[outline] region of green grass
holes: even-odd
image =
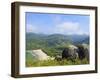
[[[48,59],[50,60],[39,61],[35,59],[29,54],[27,54],[26,57],[26,67],[34,67],[47,66],[56,66],[69,65],[78,65],[85,64],[89,64],[89,61],[86,59],[81,60],[79,59],[75,59],[74,61],[66,59],[64,59],[60,61],[54,60],[52,60]]]

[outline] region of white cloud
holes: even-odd
[[[79,29],[79,23],[71,22],[65,22],[63,23],[58,25],[58,29],[59,28],[63,30],[71,31],[75,31]]]
[[[55,33],[68,34],[72,34],[78,31],[79,31],[80,27],[79,23],[75,22],[64,22],[62,23],[58,23],[56,26],[54,30],[55,30]]]
[[[59,24],[56,23],[54,27],[55,28],[50,27],[46,29],[44,29],[44,28],[40,26],[41,27],[37,26],[33,26],[32,24],[27,24],[26,28],[26,32],[38,33],[49,34],[60,34],[71,35],[75,34],[82,35],[86,34],[84,35],[89,35],[89,33],[83,30],[82,31],[81,25],[77,22],[69,22],[65,21],[67,22],[57,23]]]
[[[83,35],[89,35],[89,32],[84,32],[86,31],[78,30],[80,31],[76,32],[76,34]]]
[[[37,32],[38,31],[37,27],[30,24],[27,24],[26,28],[26,32]]]
[[[77,22],[62,22],[64,23],[60,23],[56,24],[56,26],[53,30],[52,32],[54,33],[61,34],[66,34],[70,35],[74,34],[81,35],[89,35],[89,33],[82,30],[81,25]]]

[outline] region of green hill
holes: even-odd
[[[85,35],[69,35],[55,34],[50,35],[40,34],[30,33],[26,33],[26,50],[41,49],[46,52],[49,56],[55,56],[59,54],[60,56],[61,54],[63,49],[69,45],[70,44],[72,44],[77,45],[75,44],[89,43],[89,36]]]

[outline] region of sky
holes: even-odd
[[[78,15],[74,14],[58,14],[42,13],[38,13],[26,12],[25,20],[26,22],[25,21],[26,25],[25,23],[26,27],[26,32],[28,33],[32,32],[31,33],[48,34],[58,34],[71,35],[75,34],[80,35],[85,35],[83,34],[88,35],[89,35],[89,25],[90,19],[89,15],[80,15],[76,14]]]

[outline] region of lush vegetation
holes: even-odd
[[[62,55],[61,54],[64,48],[66,48],[68,45],[73,44],[75,45],[85,43],[89,44],[89,36],[85,35],[65,35],[57,34],[51,35],[39,34],[31,33],[27,33],[26,36],[26,50],[42,49],[46,54],[52,57],[54,57],[58,55]],[[82,61],[78,59],[74,60],[76,61],[66,60],[60,60],[62,61],[53,60],[39,61],[33,60],[33,58],[30,54],[26,53],[26,66],[49,66],[62,65],[66,65],[85,64],[89,63],[86,59],[82,60]]]
[[[74,61],[72,60],[64,59],[59,61],[55,59],[53,60],[50,59],[42,61],[38,61],[32,58],[33,57],[29,54],[27,54],[27,58],[26,65],[27,67],[31,67],[44,66],[56,66],[69,65],[74,65],[87,64],[89,63],[87,59],[79,60],[81,59],[75,59]]]
[[[85,35],[65,35],[57,34],[51,35],[39,34],[31,33],[27,33],[26,36],[26,50],[43,49],[42,50],[50,56],[62,55],[61,54],[63,49],[65,48],[70,44],[74,44],[75,45],[83,43],[88,43],[89,41],[89,36]]]

